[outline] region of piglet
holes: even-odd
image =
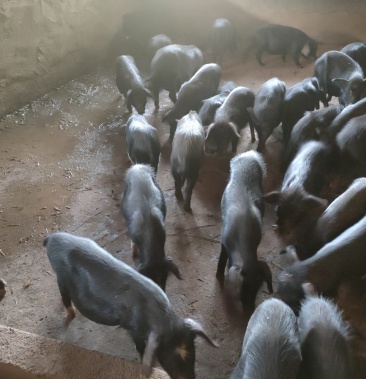
[[[177,130],[173,141],[171,157],[171,170],[175,184],[175,195],[178,200],[183,200],[182,187],[187,180],[184,199],[184,210],[191,213],[191,200],[192,192],[198,178],[199,172],[203,162],[204,156],[204,130],[197,112],[191,110],[188,114],[178,121]]]
[[[126,136],[128,151],[128,156],[132,163],[137,164],[135,163],[149,164],[153,167],[156,173],[158,168],[160,152],[160,144],[157,130],[147,122],[144,116],[140,115],[131,115],[126,126]]]
[[[127,225],[129,235],[132,242],[132,253],[134,258],[138,257],[140,261],[138,271],[151,279],[161,287],[165,291],[166,283],[169,272],[172,272],[177,278],[182,279],[180,271],[171,258],[165,256],[165,243],[166,235],[164,223],[166,212],[166,205],[163,194],[155,179],[155,174],[151,166],[147,165],[137,164],[128,169],[125,175],[121,206],[122,213]]]
[[[350,348],[348,342],[350,338],[348,327],[343,320],[339,308],[330,300],[322,297],[312,296],[305,299],[302,303],[298,321],[301,345],[302,360],[300,368],[299,379],[347,379],[354,378]]]
[[[251,125],[257,131],[259,142],[258,141],[257,151],[261,152],[263,150],[266,141],[271,134],[275,127],[279,125],[282,119],[283,106],[286,90],[285,83],[277,78],[272,78],[265,82],[259,89],[255,99],[253,108],[249,108],[250,119],[249,121]]]
[[[151,280],[142,275],[114,257],[90,239],[76,236],[68,233],[53,233],[42,242],[47,249],[47,255],[56,276],[63,303],[68,313],[68,322],[75,318],[75,309],[73,305],[87,318],[96,323],[109,326],[119,326],[127,330],[134,342],[142,360],[142,369],[145,377],[150,377],[153,366],[157,360],[172,379],[194,379],[195,350],[194,341],[196,336],[202,337],[213,346],[218,346],[208,336],[200,324],[191,319],[181,319],[175,314],[165,293]]]
[[[140,115],[144,114],[148,96],[152,97],[151,93],[145,86],[138,69],[132,56],[122,55],[116,59],[116,84],[119,91],[125,98],[127,108],[129,112],[132,112],[132,105]]]
[[[206,151],[213,154],[215,153],[220,154],[226,152],[230,144],[233,153],[236,152],[240,136],[239,132],[246,126],[249,120],[249,114],[247,109],[253,105],[255,96],[252,91],[245,87],[238,87],[232,90],[223,103],[216,111],[213,123],[208,126],[206,133]],[[253,143],[255,141],[254,128],[250,125],[252,141]]]
[[[230,287],[233,298],[240,288],[239,297],[244,308],[253,307],[258,290],[264,280],[267,284],[268,290],[273,293],[271,272],[266,262],[258,260],[257,251],[262,235],[262,224],[264,212],[264,202],[262,194],[262,181],[267,169],[262,156],[253,150],[241,154],[233,158],[230,163],[230,179],[222,197],[221,206],[223,223],[221,237],[221,250],[216,275],[219,281],[223,282],[226,264],[229,260],[227,279],[224,287]]]
[[[300,365],[301,357],[300,345],[296,322],[296,318],[293,312],[286,304],[279,300],[273,298],[264,301],[255,310],[248,323],[243,342],[242,349],[242,353],[238,363],[229,379],[296,379]]]

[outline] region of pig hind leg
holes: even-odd
[[[66,279],[64,280],[61,279],[57,281],[61,295],[62,299],[62,301],[67,311],[67,316],[65,324],[68,325],[75,317],[76,316],[74,307],[73,307],[70,295],[66,285],[65,286]]]
[[[175,195],[178,200],[182,200],[183,198],[182,190],[181,189],[183,185],[184,181],[183,181],[181,176],[177,171],[177,170],[173,168],[172,170],[172,174],[174,179],[175,185]]]
[[[198,178],[198,172],[194,172],[187,176],[187,185],[185,191],[185,196],[184,205],[183,207],[185,211],[190,212],[192,211],[190,204],[191,202],[191,198],[193,190],[194,187]]]
[[[257,62],[262,66],[264,66],[264,64],[262,60],[262,55],[265,50],[265,46],[262,46],[258,48],[256,55]]]
[[[221,250],[216,273],[216,278],[221,282],[223,282],[225,269],[228,259],[228,255],[225,247],[222,243],[221,246]]]

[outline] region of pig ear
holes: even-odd
[[[235,135],[239,138],[241,137],[237,130],[237,126],[232,122],[229,122],[230,127]]]
[[[268,290],[271,294],[273,293],[272,278],[272,274],[270,269],[267,263],[263,261],[258,261],[260,269],[262,273],[263,278],[267,285]]]
[[[213,123],[209,125],[206,131],[206,137],[205,139],[206,141],[209,135],[211,130],[215,124]]]
[[[157,335],[155,332],[151,332],[149,335],[148,339],[142,360],[142,370],[145,377],[150,377],[152,372],[152,368],[154,364],[156,357],[156,350],[158,346],[158,340]]]
[[[217,343],[210,339],[204,330],[200,323],[197,322],[189,318],[185,318],[187,319],[184,319],[184,322],[187,327],[198,336],[199,336],[203,338],[210,344],[215,347],[219,347]]]
[[[305,282],[307,283],[302,283],[302,288],[306,297],[316,296],[318,295],[313,284],[309,282]]]
[[[325,210],[328,205],[328,201],[312,195],[310,195],[306,197],[305,202],[306,206],[312,209],[314,209],[318,210],[322,212]]]
[[[300,261],[297,254],[295,247],[292,245],[290,245],[286,247],[286,253],[287,253],[289,258],[292,264],[293,263],[298,262]]]
[[[339,86],[341,89],[345,89],[348,85],[349,84],[349,80],[341,78],[336,78],[332,79],[332,82]]]
[[[169,256],[165,257],[165,263],[168,270],[169,271],[173,273],[177,278],[181,280],[183,279],[180,271],[176,264],[172,261],[174,260]]]
[[[273,191],[269,193],[264,195],[263,197],[265,201],[271,204],[278,204],[281,198],[281,192],[277,191]]]

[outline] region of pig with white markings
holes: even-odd
[[[292,310],[286,304],[279,300],[274,298],[263,301],[255,310],[248,323],[243,342],[241,358],[229,379],[296,379],[299,369],[301,361],[301,356],[300,345],[296,322],[296,318]]]
[[[150,164],[154,169],[156,174],[158,168],[160,152],[160,144],[157,130],[147,122],[144,116],[140,115],[132,115],[129,119],[126,126],[126,136],[128,151],[128,156],[132,163]]]
[[[335,304],[330,300],[322,297],[310,296],[303,301],[301,305],[301,309],[298,320],[301,345],[302,359],[300,370],[299,379],[349,379],[354,377],[351,353],[348,342],[350,338],[349,328],[343,320],[341,312]]]
[[[260,286],[265,280],[269,291],[273,293],[271,272],[266,262],[257,259],[257,250],[261,240],[264,209],[264,202],[262,192],[262,182],[266,172],[265,162],[259,153],[252,150],[241,154],[233,158],[230,163],[230,179],[222,197],[221,206],[223,224],[221,236],[221,250],[216,275],[217,279],[222,283],[224,279],[225,268],[228,261],[228,272],[225,282],[225,288],[229,287],[233,298],[238,291],[244,309],[248,307],[254,307],[255,299]]]
[[[124,97],[128,111],[132,113],[132,105],[140,115],[144,114],[147,101],[147,97],[152,97],[151,92],[146,88],[139,71],[135,64],[133,56],[123,55],[116,59],[116,84],[119,91]]]
[[[208,336],[200,324],[191,319],[181,319],[173,311],[166,295],[154,282],[114,257],[90,239],[80,237],[67,233],[54,233],[46,238],[43,243],[46,247],[49,260],[56,276],[63,303],[68,313],[68,322],[75,318],[75,310],[73,305],[87,318],[94,322],[109,326],[119,326],[127,330],[134,342],[142,360],[142,370],[146,378],[150,377],[154,365],[157,360],[172,379],[194,379],[195,349],[194,342],[195,336],[200,336],[213,346],[217,346]]]
[[[239,132],[247,125],[250,117],[248,111],[249,107],[253,106],[255,95],[250,89],[240,86],[231,91],[221,106],[217,110],[215,114],[214,121],[208,128],[206,132],[206,152],[213,154],[215,153],[220,154],[226,152],[230,144],[233,153],[236,152],[240,136]],[[254,129],[250,125],[252,141],[253,143],[255,140]]]
[[[249,109],[250,119],[249,121],[252,128],[253,126],[257,132],[259,141],[258,144],[257,151],[261,152],[263,150],[266,141],[274,129],[279,125],[282,120],[283,107],[286,91],[285,83],[277,78],[271,78],[260,86],[257,94],[256,94],[253,108]]]
[[[204,156],[204,130],[200,119],[196,111],[190,111],[188,115],[179,120],[172,146],[172,151],[170,160],[171,164],[171,170],[175,185],[175,195],[178,201],[184,200],[184,204],[183,207],[186,212],[191,212],[191,200],[192,192],[198,178],[199,172],[203,162]],[[182,188],[185,182],[187,182],[184,197],[182,193]]]
[[[138,269],[140,273],[150,278],[156,283],[165,291],[166,282],[169,272],[172,272],[177,278],[182,279],[180,271],[173,261],[171,257],[165,255],[165,245],[166,235],[164,223],[166,214],[166,205],[163,194],[155,179],[155,174],[152,168],[148,165],[137,164],[126,171],[122,196],[121,209],[122,213],[127,225],[130,238],[132,242],[132,253],[134,258],[139,258],[140,262]]]

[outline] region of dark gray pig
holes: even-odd
[[[224,279],[225,268],[228,260],[228,271],[225,287],[229,286],[229,292],[234,298],[240,288],[239,297],[245,310],[248,307],[254,307],[255,299],[260,286],[265,280],[269,291],[273,293],[271,272],[266,262],[257,259],[257,250],[261,240],[262,232],[262,224],[264,212],[264,202],[262,192],[262,182],[266,172],[265,162],[260,154],[252,150],[234,157],[230,163],[230,179],[222,197],[221,206],[223,224],[221,236],[221,250],[216,275],[217,279],[222,283]]]
[[[168,122],[170,125],[170,139],[173,140],[177,124],[176,120],[180,119],[191,111],[198,111],[202,104],[203,100],[207,99],[216,94],[217,94],[218,89],[221,78],[221,67],[213,62],[202,66],[191,79],[183,84],[178,93],[177,101],[172,110],[168,111],[162,119],[163,122]]]
[[[346,230],[333,240],[320,249],[315,255],[303,261],[299,261],[295,250],[293,246],[287,247],[287,251],[293,258],[294,262],[280,273],[279,278],[278,295],[281,299],[294,308],[298,307],[300,301],[304,296],[304,291],[303,284],[309,282],[313,285],[318,293],[323,293],[335,290],[342,280],[357,278],[363,276],[366,272],[366,215],[361,220]]]
[[[284,241],[288,244],[296,245],[298,254],[301,260],[307,258],[314,254],[327,243],[337,237],[337,236],[360,220],[366,213],[366,178],[357,178],[348,188],[348,189],[339,196],[331,203],[314,223],[309,228],[299,229],[299,235],[293,237],[293,239]]]
[[[257,308],[249,320],[243,341],[241,357],[230,379],[251,379],[255,378],[266,379],[296,379],[299,370],[301,359],[300,345],[296,322],[296,318],[293,312],[286,304],[279,300],[274,298],[263,301]]]
[[[254,105],[252,109],[249,109],[250,119],[249,121],[257,131],[259,141],[258,144],[257,151],[261,152],[263,150],[266,141],[271,134],[275,127],[279,125],[282,120],[283,105],[286,91],[285,83],[277,78],[272,78],[263,83],[255,97]]]
[[[231,50],[233,52],[236,48],[236,35],[235,30],[231,22],[224,18],[217,18],[213,23],[211,27],[210,38],[210,45],[213,55],[213,61],[221,65],[224,55],[227,50]]]
[[[360,65],[363,71],[365,77],[366,71],[366,44],[364,43],[359,42],[355,42],[347,45],[342,49],[340,51],[348,55]]]
[[[199,172],[203,162],[204,156],[204,140],[205,142],[204,130],[196,111],[190,111],[188,115],[185,116],[178,121],[177,130],[172,144],[171,163],[171,170],[175,183],[175,195],[178,200],[182,200],[183,196],[181,188],[187,180],[184,199],[184,210],[191,213],[191,200],[192,192],[198,178]]]
[[[290,55],[297,67],[302,68],[299,60],[300,56],[309,59],[316,60],[317,42],[300,30],[292,27],[274,24],[270,24],[268,25],[263,25],[256,28],[253,43],[257,50],[256,57],[259,64],[263,66],[264,64],[261,58],[264,51],[272,55],[281,55],[284,62],[287,55]]]
[[[285,167],[287,167],[297,153],[300,147],[305,143],[311,140],[321,140],[325,134],[329,125],[339,115],[342,110],[342,106],[335,106],[331,105],[331,106],[317,110],[308,112],[305,112],[304,116],[295,124],[291,132],[290,137],[285,150],[285,157],[284,159]]]
[[[0,278],[0,302],[3,299],[6,293],[6,289],[7,285],[5,281],[4,280]]]
[[[122,196],[121,209],[122,213],[127,225],[129,236],[132,242],[132,253],[134,258],[138,257],[140,261],[138,271],[151,279],[161,287],[165,291],[166,283],[169,272],[172,272],[177,278],[182,279],[180,271],[173,261],[171,257],[165,255],[165,245],[166,235],[164,223],[166,212],[166,206],[163,194],[154,177],[155,174],[151,166],[138,164],[131,167],[125,174],[124,187]]]
[[[159,49],[152,60],[150,68],[150,75],[146,82],[147,87],[150,89],[153,95],[155,107],[159,109],[159,94],[161,90],[165,90],[169,91],[169,97],[174,104],[177,100],[176,94],[184,82],[188,81],[203,64],[202,51],[193,45],[184,45],[172,44]]]
[[[350,334],[347,326],[343,320],[341,312],[337,306],[330,300],[322,297],[315,297],[311,296],[302,302],[298,321],[301,345],[302,358],[299,379],[347,379],[354,378],[351,353],[348,343],[350,338]]]
[[[339,51],[328,51],[316,60],[314,67],[314,74],[318,79],[321,92],[322,91],[327,95],[326,100],[326,107],[333,96],[339,97],[339,103],[343,105],[353,104],[366,96],[365,87],[365,82],[361,66],[349,56]]]
[[[159,34],[150,38],[147,44],[147,50],[146,48],[147,53],[147,57],[150,62],[158,50],[161,48],[172,44],[172,41],[167,35],[163,34]]]
[[[365,115],[356,117],[351,119],[342,129],[336,136],[337,145],[344,156],[351,157],[352,160],[362,165],[366,165],[366,113]]]
[[[315,109],[319,109],[319,104],[320,98],[318,81],[315,77],[311,77],[305,79],[299,83],[287,89],[284,100],[283,106],[282,125],[284,142],[287,144],[294,126],[303,116],[306,111],[312,111]]]
[[[122,55],[116,59],[116,84],[119,91],[124,97],[128,111],[132,113],[132,105],[140,115],[144,114],[148,96],[152,97],[151,93],[145,86],[138,69],[132,56]]]
[[[238,86],[233,82],[229,81],[224,83],[219,89],[218,94],[207,99],[203,101],[203,105],[199,110],[198,114],[201,119],[203,125],[206,126],[210,125],[214,120],[215,114],[217,109],[221,106],[232,90],[233,90]]]
[[[334,119],[326,130],[326,134],[324,138],[332,143],[335,140],[336,136],[349,121],[353,118],[366,114],[366,97],[353,104],[349,105],[343,109],[339,115]]]
[[[327,206],[327,201],[318,197],[324,183],[326,174],[328,173],[333,162],[332,151],[330,147],[322,142],[314,141],[309,141],[303,145],[286,171],[280,191],[274,191],[265,195],[264,197],[266,201],[277,205],[277,222],[274,228],[282,238],[288,241],[300,234],[320,216]]]
[[[232,152],[236,152],[238,143],[240,136],[239,132],[245,127],[248,122],[250,117],[247,108],[253,106],[255,95],[251,90],[245,87],[238,87],[232,90],[221,106],[217,110],[215,114],[214,121],[208,128],[206,132],[206,151],[213,154],[213,153],[222,154],[227,150],[230,143],[232,147]],[[254,129],[250,124],[252,142],[255,141]]]
[[[153,167],[156,173],[158,168],[160,152],[160,144],[157,130],[147,122],[144,116],[138,115],[131,115],[126,126],[126,137],[128,149],[128,156],[132,163],[137,164],[135,163],[149,164]]]
[[[47,254],[56,276],[63,303],[67,310],[69,323],[75,316],[75,310],[72,304],[87,318],[99,324],[111,326],[120,326],[128,331],[134,342],[142,360],[143,373],[148,378],[151,374],[156,359],[172,378],[194,379],[195,348],[194,341],[196,336],[202,337],[213,346],[217,346],[207,335],[200,324],[191,319],[180,319],[173,311],[166,295],[155,283],[115,258],[90,239],[75,236],[68,233],[54,233],[45,239],[43,243],[47,248]]]

